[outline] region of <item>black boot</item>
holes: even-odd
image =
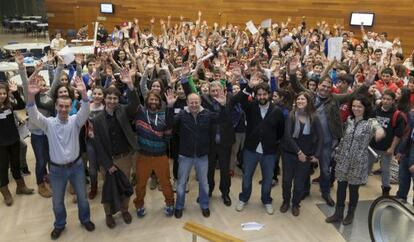
[[[336,207],[335,210],[334,214],[324,220],[328,223],[332,223],[341,222],[343,218],[344,208],[345,207]]]
[[[392,187],[388,187],[382,186],[382,195],[385,196],[389,196],[389,195],[391,188]]]
[[[346,216],[344,220],[343,221],[343,225],[348,225],[352,223],[353,221],[356,207],[350,207],[352,206],[348,207],[347,215]]]

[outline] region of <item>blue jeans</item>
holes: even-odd
[[[32,133],[31,136],[31,142],[36,161],[35,167],[36,179],[37,184],[40,184],[44,182],[44,178],[47,173],[46,166],[48,161],[49,162],[50,161],[49,152],[48,140],[46,135],[37,135]]]
[[[331,142],[325,143],[323,148],[322,150],[322,154],[321,158],[319,162],[320,170],[320,188],[322,195],[325,195],[330,194],[330,186],[331,178],[330,174],[331,162],[331,158],[333,150],[333,146],[332,141]]]
[[[263,204],[270,204],[272,201],[271,195],[272,181],[274,170],[276,158],[276,154],[265,155],[250,151],[245,148],[243,156],[243,168],[242,187],[242,191],[239,195],[239,200],[243,202],[248,202],[251,195],[252,189],[252,179],[259,161],[262,174],[261,200]]]
[[[208,168],[208,157],[207,155],[200,157],[186,157],[179,154],[178,163],[179,161],[178,172],[178,182],[176,191],[177,195],[176,202],[176,209],[184,209],[187,181],[192,167],[194,165],[196,173],[197,178],[199,183],[199,202],[201,209],[205,209],[209,208],[209,195],[208,197],[209,188],[207,176]]]
[[[95,144],[96,143],[92,140],[94,139],[87,139],[86,141],[86,145],[87,155],[89,162],[89,169],[88,167],[89,174],[91,181],[92,184],[97,183],[98,179],[97,180],[98,172],[98,164],[96,151]]]
[[[399,187],[396,195],[397,197],[402,199],[407,200],[407,196],[409,192],[411,184],[411,180],[412,180],[414,184],[414,174],[409,171],[408,163],[412,156],[412,154],[408,155],[405,155],[401,158],[399,166]],[[414,146],[412,146],[411,150],[413,151],[414,150]]]
[[[70,182],[74,189],[77,197],[78,211],[78,217],[81,223],[83,224],[90,221],[90,213],[89,204],[87,198],[85,179],[85,172],[83,162],[81,158],[71,167],[67,168],[51,165],[49,177],[53,195],[52,197],[53,209],[55,217],[54,228],[64,228],[66,224],[66,218],[67,216],[64,201],[65,192],[68,181]]]

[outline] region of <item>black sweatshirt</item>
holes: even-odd
[[[23,109],[25,108],[25,104],[20,95],[17,91],[13,93],[13,95],[16,99],[16,103],[12,103],[11,107],[6,107],[0,108],[0,146],[5,146],[13,144],[19,140],[20,139],[13,112],[15,110]]]

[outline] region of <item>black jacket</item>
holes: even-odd
[[[105,179],[102,190],[102,197],[101,204],[110,204],[111,214],[115,214],[122,208],[122,204],[125,198],[131,197],[133,193],[133,188],[130,182],[128,177],[118,168],[112,175],[107,171],[105,175]]]
[[[197,114],[196,118],[189,112],[187,108],[176,115],[174,120],[175,124],[175,128],[177,126],[180,139],[179,144],[179,154],[188,157],[200,157],[208,154],[209,152],[211,134],[213,125],[222,120],[224,115],[225,109],[222,105],[221,107],[221,111],[219,114],[208,111],[207,109],[201,108],[201,111]]]
[[[112,156],[113,156],[110,137],[105,111],[102,111],[94,117],[91,121],[93,125],[94,135],[93,141],[95,145],[97,155],[97,159],[103,167],[107,170],[112,166],[113,162]],[[129,102],[128,105],[121,105],[114,111],[117,119],[128,142],[131,147],[131,151],[138,151],[138,144],[136,138],[135,133],[132,129],[131,125],[131,121],[134,120],[136,114],[138,109],[139,103],[138,96],[136,90],[127,92]]]
[[[237,103],[241,103],[243,109],[246,115],[247,126],[246,129],[246,137],[244,145],[245,149],[255,152],[259,143],[263,144],[262,145],[264,155],[275,154],[281,139],[284,133],[284,117],[282,111],[276,106],[269,102],[269,108],[264,118],[261,117],[259,102],[256,100],[249,101],[249,95],[241,91],[230,100],[230,105],[233,106]],[[247,92],[251,91],[248,86],[246,89]]]

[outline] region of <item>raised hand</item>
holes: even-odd
[[[82,95],[82,98],[85,99],[85,96],[87,100],[86,89],[86,87],[83,81],[79,76],[75,76],[74,79],[75,90]]]
[[[295,56],[293,57],[292,57],[288,65],[288,70],[289,74],[292,74],[290,75],[296,74],[297,68],[298,70],[299,61],[297,57]]]
[[[121,81],[123,83],[127,85],[130,90],[132,90],[134,88],[132,79],[130,70],[127,68],[123,68],[125,69],[122,69],[120,73]],[[134,72],[133,70],[132,73]]]
[[[262,81],[260,77],[259,76],[260,74],[259,73],[255,73],[250,79],[248,83],[248,86],[251,88],[253,88],[259,84],[260,84],[261,80]]]
[[[18,90],[17,85],[13,80],[9,80],[8,82],[9,92],[12,93]]]
[[[43,68],[44,63],[43,62],[41,59],[40,61],[36,63],[35,68],[36,72],[38,72],[42,70]]]
[[[184,76],[188,76],[191,70],[191,68],[189,62],[184,62],[186,63],[183,63],[181,71],[181,75]]]
[[[173,106],[175,103],[177,99],[177,95],[176,97],[175,94],[173,90],[174,89],[168,89],[165,94],[166,99],[168,107],[173,107]]]
[[[15,57],[15,61],[18,65],[19,66],[23,66],[24,61],[24,57],[20,52],[16,52]]]
[[[31,95],[33,97],[40,92],[40,79],[35,75],[31,75],[29,79],[28,92],[29,96]]]
[[[76,54],[75,57],[75,61],[77,65],[81,65],[83,61],[84,57],[84,55],[82,54]]]

